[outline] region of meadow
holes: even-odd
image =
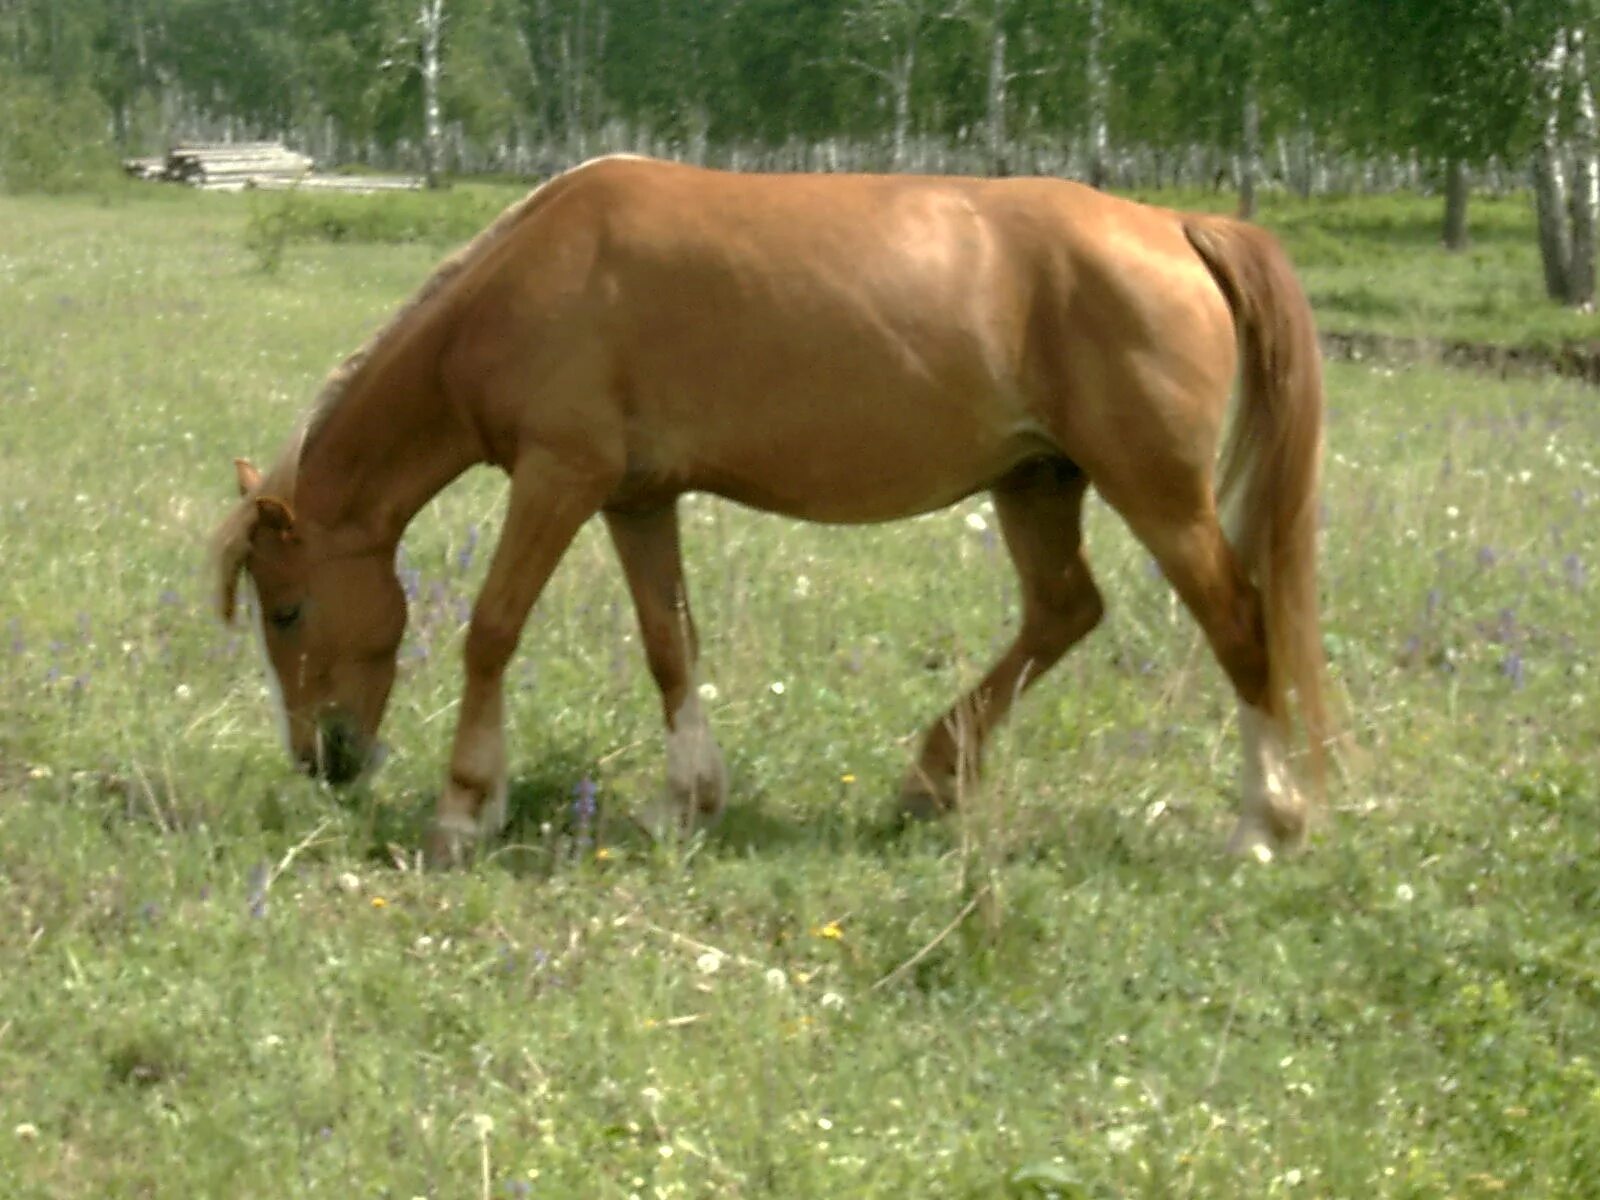
[[[204,540],[233,497],[232,456],[270,459],[327,372],[509,191],[479,187],[390,209],[383,228],[239,197],[133,190],[45,201],[0,197],[0,953],[0,1189],[7,1197],[661,1197],[1591,1196],[1600,1193],[1600,640],[1600,395],[1572,384],[1411,368],[1330,366],[1323,581],[1327,652],[1353,738],[1306,853],[1266,868],[1224,859],[1237,759],[1229,693],[1190,620],[1111,513],[1092,505],[1087,537],[1108,619],[1022,706],[994,752],[988,783],[957,819],[904,833],[885,818],[915,733],[981,672],[1014,621],[1014,587],[985,501],[879,529],[812,528],[694,498],[684,534],[713,722],[730,760],[733,805],[719,826],[680,843],[652,843],[633,820],[654,802],[661,762],[658,706],[603,530],[586,529],[538,607],[511,675],[514,826],[471,870],[424,874],[414,855],[448,752],[464,619],[498,521],[501,483],[473,473],[422,513],[403,545],[411,619],[385,733],[392,759],[355,794],[332,794],[292,772],[277,743],[254,645],[213,615]],[[1484,201],[1475,257],[1446,257],[1420,232],[1434,205],[1388,199],[1273,211],[1330,325],[1525,339],[1572,337],[1593,322],[1539,307],[1526,200]]]

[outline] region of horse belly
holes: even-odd
[[[832,523],[867,523],[908,517],[941,508],[988,486],[1025,459],[1057,452],[1020,404],[1001,396],[833,392],[823,388],[796,395],[750,397],[747,404],[708,403],[684,436],[662,438],[656,446],[678,442],[680,452],[667,472],[680,478],[686,490],[706,490],[759,509],[807,520]]]

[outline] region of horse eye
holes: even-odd
[[[272,611],[269,616],[269,620],[275,629],[281,632],[285,632],[291,629],[299,620],[301,613],[301,605],[297,603],[278,608]]]

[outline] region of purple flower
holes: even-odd
[[[1500,673],[1505,677],[1510,680],[1513,688],[1519,691],[1525,684],[1525,669],[1523,659],[1517,651],[1513,650],[1507,653],[1499,664]]]
[[[593,781],[586,777],[575,784],[572,808],[572,816],[576,837],[582,842],[589,840],[597,812],[597,787]]]
[[[253,918],[259,919],[265,917],[267,910],[267,893],[270,883],[269,868],[263,860],[257,863],[250,871],[247,881],[247,899],[249,915]]]
[[[469,525],[467,529],[466,540],[457,557],[457,564],[460,571],[464,573],[469,570],[479,538],[479,530],[475,523]]]
[[[1571,587],[1575,589],[1582,589],[1586,581],[1586,571],[1585,566],[1579,556],[1575,553],[1570,553],[1563,560],[1563,566],[1566,577]]]
[[[1477,564],[1483,568],[1492,568],[1497,562],[1499,557],[1497,552],[1490,546],[1484,546],[1477,552]]]

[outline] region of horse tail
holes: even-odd
[[[1185,217],[1184,232],[1217,281],[1234,314],[1241,341],[1241,399],[1220,467],[1219,501],[1235,503],[1232,538],[1245,568],[1261,591],[1268,658],[1267,712],[1288,723],[1288,692],[1294,691],[1307,740],[1313,787],[1320,793],[1325,779],[1325,747],[1332,733],[1324,697],[1325,664],[1319,623],[1316,566],[1324,398],[1321,359],[1311,308],[1280,245],[1267,231],[1229,218]]]

